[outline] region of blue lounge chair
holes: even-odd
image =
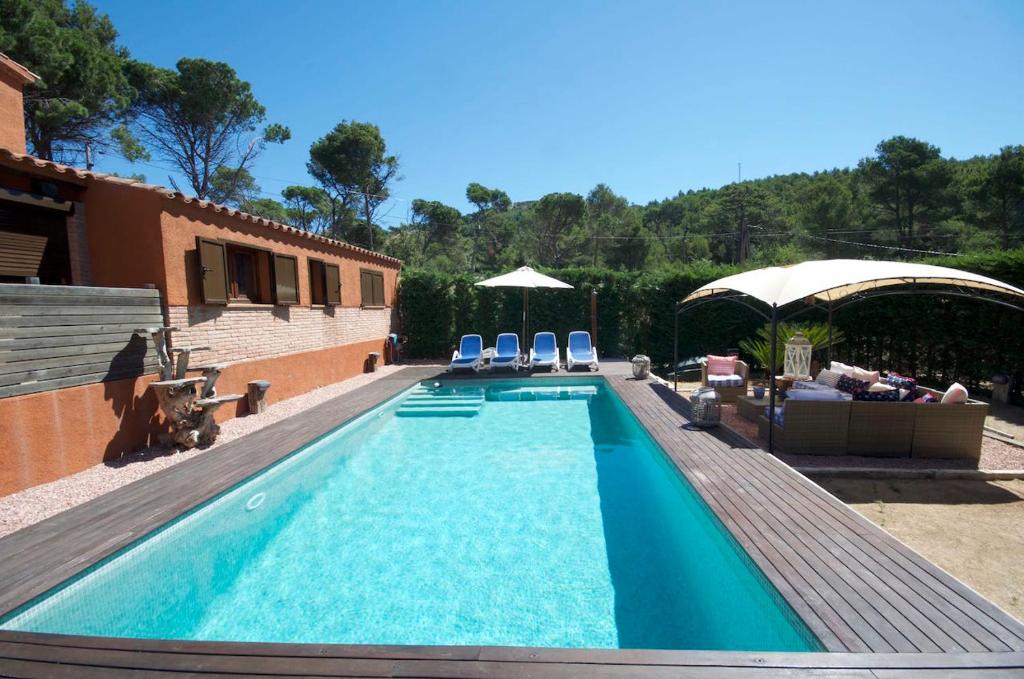
[[[570,372],[576,365],[587,366],[592,370],[599,370],[597,348],[591,345],[591,338],[589,332],[585,331],[574,331],[569,334],[566,358],[567,364],[567,368]]]
[[[494,353],[490,360],[490,369],[508,367],[517,371],[521,365],[521,360],[518,335],[514,333],[501,333],[497,338]]]
[[[454,352],[447,372],[452,372],[457,369],[471,369],[475,372],[479,371],[482,362],[483,344],[481,336],[476,334],[465,335],[461,338],[459,350]]]
[[[560,358],[559,351],[554,333],[550,332],[540,332],[535,334],[529,357],[529,365],[530,369],[537,367],[548,367],[553,371],[559,371]]]

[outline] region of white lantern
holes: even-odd
[[[783,378],[798,380],[810,379],[810,369],[813,345],[798,331],[785,345],[784,372]]]

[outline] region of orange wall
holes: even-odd
[[[23,81],[3,68],[0,72],[0,147],[24,154],[26,149],[22,87]]]
[[[163,199],[163,250],[165,258],[167,305],[202,304],[196,247],[196,236],[217,239],[270,250],[276,253],[296,256],[298,260],[299,288],[299,304],[310,305],[308,258],[318,259],[339,266],[342,272],[342,306],[359,306],[361,301],[359,271],[360,267],[384,271],[385,297],[388,306],[393,304],[398,274],[398,264],[312,240],[303,236],[282,231],[203,208],[171,199]]]
[[[86,226],[91,269],[91,284],[100,287],[142,287],[147,284],[156,284],[163,292],[164,264],[160,234],[160,196],[152,191],[91,180],[84,195]]]
[[[0,495],[5,495],[36,485],[53,481],[139,449],[156,440],[156,434],[166,430],[155,396],[146,389],[156,375],[0,399],[0,439],[5,443],[0,449]],[[235,393],[245,395],[248,382],[255,379],[269,379],[268,402],[274,403],[363,373],[368,352],[384,350],[384,340],[377,340],[235,364],[224,371],[217,384],[219,394]],[[247,400],[243,399],[233,408],[229,405],[218,410],[217,421],[222,422],[248,412]]]

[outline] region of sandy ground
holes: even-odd
[[[403,366],[382,366],[374,373],[364,374],[273,404],[262,414],[235,418],[224,423],[217,441],[209,448],[176,452],[161,448],[153,447],[101,464],[60,480],[37,486],[0,498],[0,537],[37,522],[156,472],[206,453],[224,444],[325,401],[345,393],[402,369]]]
[[[825,479],[815,479],[821,486],[928,559],[952,574],[1020,620],[1024,621],[1024,480],[1001,481],[909,480]]]

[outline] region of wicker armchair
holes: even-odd
[[[741,360],[736,360],[736,373],[744,380],[741,386],[730,387],[714,385],[709,384],[707,368],[706,362],[701,366],[701,384],[704,386],[713,386],[721,397],[723,403],[735,403],[739,396],[744,396],[748,393],[749,379],[749,366]]]

